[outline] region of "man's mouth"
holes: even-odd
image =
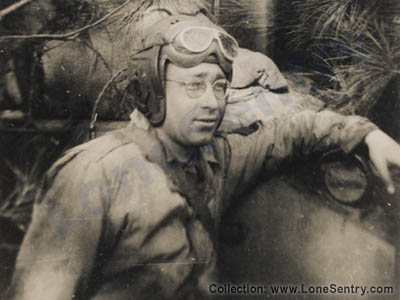
[[[218,118],[217,116],[213,116],[211,117],[200,117],[195,119],[194,121],[208,123],[213,123],[217,122]]]

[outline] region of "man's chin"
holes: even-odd
[[[204,146],[208,144],[212,141],[214,134],[210,134],[212,133],[205,135],[203,134],[199,136],[191,137],[190,141],[187,142],[189,143],[185,143],[189,146],[193,146],[197,147]]]

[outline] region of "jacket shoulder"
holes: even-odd
[[[91,164],[97,164],[104,160],[109,156],[117,156],[122,154],[122,152],[130,153],[130,155],[137,155],[141,152],[140,148],[136,145],[132,127],[121,128],[110,132],[105,135],[74,147],[65,152],[63,156],[57,160],[49,170],[49,174],[53,174],[58,173],[58,171],[68,164],[74,163],[82,168],[84,168]]]

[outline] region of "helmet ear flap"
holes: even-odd
[[[163,83],[163,75],[164,71],[162,70],[164,66],[160,66],[159,61],[160,59],[161,45],[156,45],[143,50],[136,54],[130,59],[128,67],[128,74],[130,81],[128,88],[128,93],[134,98],[135,106],[146,117],[153,126],[157,126],[161,125],[165,118],[166,111],[165,94]]]

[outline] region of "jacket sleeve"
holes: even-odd
[[[15,271],[8,299],[27,299],[31,300],[56,299],[80,299],[79,290],[85,290],[94,265],[98,244],[101,236],[103,220],[105,213],[104,196],[107,192],[100,166],[94,163],[89,163],[79,159],[79,153],[70,153],[59,161],[49,172],[47,178],[50,187],[43,187],[48,191],[35,203],[32,221],[21,247],[17,260]]]
[[[366,135],[377,127],[367,119],[359,116],[343,116],[330,111],[317,112],[306,110],[291,115],[274,117],[270,120],[259,121],[257,130],[249,135],[233,134],[228,134],[228,140],[231,147],[231,160],[228,172],[227,187],[235,193],[242,191],[260,172],[267,174],[274,172],[282,161],[295,157],[303,156],[315,152],[325,151],[339,146],[344,152],[349,153],[362,141]]]

